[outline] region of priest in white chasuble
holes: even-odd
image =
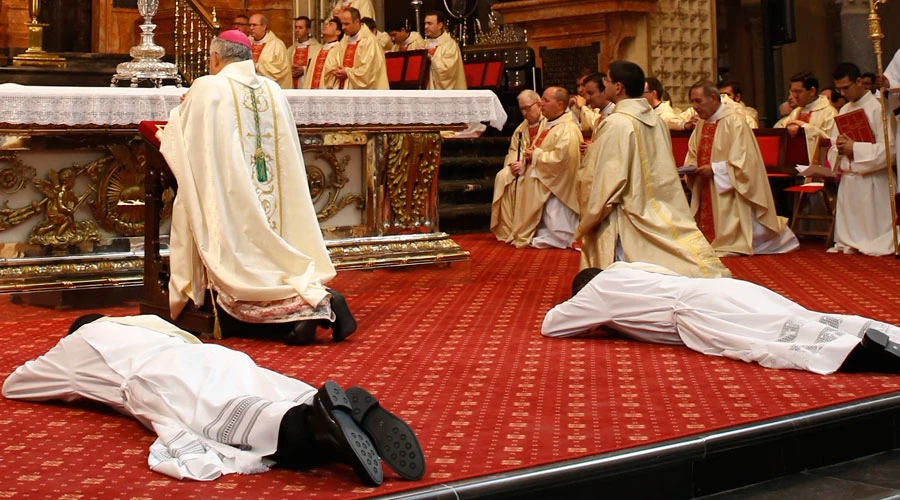
[[[405,24],[399,22],[389,23],[385,30],[390,37],[393,43],[391,50],[393,52],[414,50],[424,48],[425,41],[418,32],[414,31],[410,32]]]
[[[457,42],[445,29],[446,17],[443,13],[435,11],[427,13],[424,19],[424,28],[427,38],[425,47],[428,51],[431,62],[428,89],[447,90],[467,90],[467,84],[463,64],[463,59]]]
[[[283,88],[292,89],[291,63],[286,46],[275,34],[268,29],[268,20],[264,15],[256,13],[250,16],[250,31],[252,42],[252,55],[257,74],[272,79]]]
[[[321,48],[321,44],[314,38],[310,37],[310,32],[311,20],[305,16],[300,16],[294,20],[294,33],[296,41],[289,52],[289,59],[292,65],[292,88],[307,88],[305,81],[307,70],[312,60],[317,57],[318,53]]]
[[[518,192],[519,186],[524,180],[525,163],[524,156],[525,152],[535,141],[545,129],[547,120],[541,113],[541,97],[534,91],[529,89],[521,92],[518,96],[518,106],[524,117],[523,122],[514,130],[504,163],[504,167],[495,176],[494,192],[491,210],[490,229],[497,239],[506,243],[513,243],[513,230],[517,215],[515,210],[518,203]],[[531,204],[523,200],[521,207],[527,207]]]
[[[530,246],[538,248],[568,248],[574,241],[574,234],[578,219],[574,185],[574,177],[580,161],[581,132],[567,108],[569,93],[561,87],[550,87],[545,90],[541,100],[541,111],[547,122],[543,129],[523,152],[524,168],[519,172],[520,180],[516,188],[515,213],[511,238],[511,243],[519,248]]]
[[[669,129],[642,95],[644,88],[644,73],[638,65],[625,61],[615,61],[610,66],[605,85],[606,98],[615,103],[615,110],[601,122],[596,135],[587,150],[576,180],[581,219],[577,235],[582,241],[581,267],[606,268],[615,261],[657,263],[685,276],[710,278],[730,275],[696,225],[680,183],[672,155]]]
[[[343,11],[340,15],[340,19],[344,35],[337,48],[336,59],[330,58],[326,62],[325,71],[330,73],[338,82],[338,88],[351,89],[389,90],[389,85],[384,54],[383,50],[368,27],[361,23],[360,12],[352,7]]]
[[[336,17],[325,21],[321,29],[323,42],[320,48],[311,56],[307,76],[304,81],[305,88],[312,89],[327,89],[338,88],[340,82],[329,71],[325,71],[326,67],[336,68],[339,64],[339,55],[337,50],[342,34],[340,22]]]
[[[810,71],[802,71],[790,77],[790,95],[788,103],[792,108],[783,123],[783,128],[787,129],[791,137],[795,137],[800,129],[804,130],[810,162],[816,159],[818,164],[824,163],[824,158],[816,158],[819,141],[829,140],[834,123],[834,118],[837,112],[831,104],[829,99],[818,94],[819,81]]]
[[[237,31],[226,31],[212,41],[210,51],[210,75],[195,80],[181,105],[172,111],[161,138],[161,150],[177,180],[178,190],[173,207],[169,291],[171,317],[176,318],[189,300],[202,306],[207,288],[213,292],[218,318],[223,330],[232,325],[276,325],[266,331],[283,333],[286,343],[310,343],[315,337],[316,325],[332,325],[336,341],[350,334],[337,321],[355,328],[355,320],[340,316],[345,301],[333,302],[334,293],[323,285],[336,276],[318,224],[310,194],[300,144],[290,106],[275,82],[255,74],[248,39]]]
[[[745,116],[735,105],[721,102],[717,88],[710,82],[697,82],[690,90],[691,101],[699,119],[689,141],[689,149],[684,165],[696,167],[696,171],[687,178],[692,191],[691,206],[699,227],[719,255],[747,255],[789,252],[799,247],[799,243],[787,224],[787,218],[777,216],[765,167],[758,144]]]
[[[858,67],[852,63],[841,63],[834,72],[835,86],[849,102],[841,108],[831,135],[831,147],[828,152],[828,162],[834,171],[841,174],[837,196],[834,231],[835,246],[829,252],[860,253],[868,255],[886,255],[894,252],[890,198],[893,194],[889,187],[881,102],[863,87]],[[852,125],[856,125],[862,129],[863,134],[853,134]],[[895,158],[895,151],[891,145],[891,157]],[[865,131],[870,136],[864,139]],[[874,143],[865,141],[874,138]],[[849,121],[851,116],[857,119]]]

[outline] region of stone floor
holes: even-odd
[[[900,499],[900,448],[885,452],[834,465],[811,470],[708,496],[700,497],[705,500],[804,500],[808,499],[823,500],[863,500]]]

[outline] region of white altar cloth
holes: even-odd
[[[497,96],[487,90],[285,90],[298,125],[410,125],[415,124],[438,125],[464,124],[486,122],[500,130],[508,118]],[[13,125],[106,126],[136,126],[141,121],[167,121],[170,110],[178,105],[181,97],[188,89],[172,87],[152,88],[74,87],[29,86],[8,83],[0,85],[0,123]]]

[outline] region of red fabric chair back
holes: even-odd
[[[683,166],[689,149],[689,142],[691,134],[691,131],[670,131],[672,142],[672,151],[676,167]]]

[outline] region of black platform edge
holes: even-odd
[[[746,425],[732,427],[645,446],[629,448],[608,453],[441,484],[377,497],[392,500],[522,498],[609,498],[690,498],[750,484],[811,467],[823,466],[895,448],[900,430],[900,391]],[[720,471],[710,474],[710,469],[732,467],[736,453],[738,466],[751,469],[759,463],[747,464],[760,457],[760,449],[765,451],[769,474],[755,472],[749,481],[731,481],[701,476],[716,476]],[[819,432],[826,432],[832,442],[823,446],[834,446],[836,435],[842,443],[864,439],[856,435],[876,432],[876,445],[837,454],[832,461],[827,456],[831,451],[809,446],[809,440],[823,441]],[[797,457],[797,448],[813,456]],[[872,424],[873,419],[882,421],[881,426]],[[791,458],[798,464],[790,465]],[[718,483],[709,486],[700,483]]]

